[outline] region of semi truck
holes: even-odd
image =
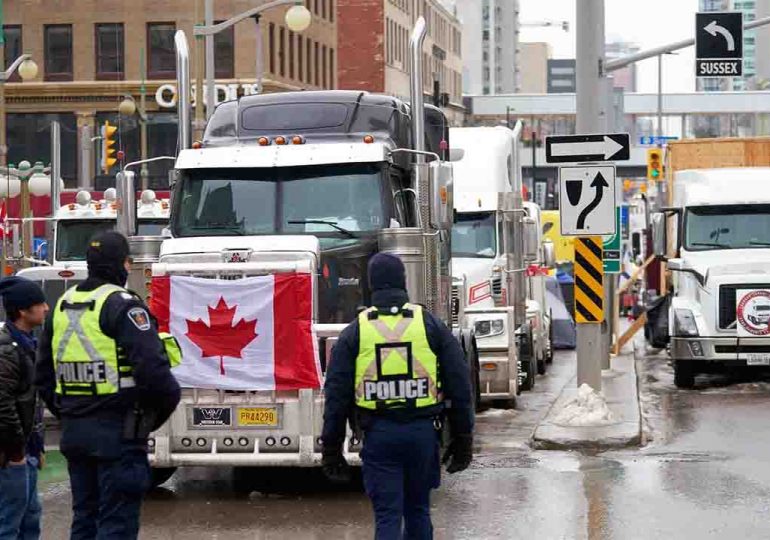
[[[130,274],[139,282],[150,276],[153,284],[185,276],[206,280],[207,289],[217,291],[240,279],[287,274],[309,276],[313,331],[321,371],[329,361],[338,334],[371,299],[366,270],[369,258],[379,251],[400,255],[407,269],[407,286],[411,301],[422,304],[450,324],[452,310],[450,265],[453,185],[449,129],[442,110],[423,104],[422,50],[427,25],[420,17],[411,36],[411,103],[389,96],[356,91],[314,91],[248,96],[219,105],[209,120],[202,141],[191,146],[189,58],[186,36],[180,30],[175,36],[179,106],[179,153],[175,163],[169,238],[163,239],[152,263],[154,243],[146,238],[129,238],[133,250],[143,262],[135,262]],[[287,466],[310,467],[320,465],[323,392],[319,387],[267,391],[218,387],[216,375],[197,384],[184,384],[182,401],[167,423],[150,436],[150,457],[157,485],[169,477],[178,466],[234,466],[236,487],[247,484],[254,467]],[[478,359],[473,331],[459,328],[455,333],[466,354],[474,390],[478,396]],[[350,463],[357,463],[362,437],[352,427],[343,448]],[[119,196],[131,197],[133,175],[125,172],[119,180]],[[119,221],[129,237],[136,233],[131,214]],[[179,331],[175,334],[183,349],[191,346]],[[254,422],[241,423],[244,414]]]
[[[98,233],[116,228],[118,215],[117,193],[115,188],[108,188],[100,199],[94,200],[92,193],[86,190],[77,191],[73,202],[56,207],[52,213],[52,233],[48,261],[40,261],[37,265],[20,269],[16,274],[41,283],[51,305],[70,287],[85,279],[87,275],[86,254],[89,240]],[[168,226],[170,211],[170,202],[168,198],[161,198],[152,190],[144,190],[136,203],[137,227],[137,235],[148,237],[161,237],[164,229]],[[143,284],[136,292],[147,293]]]
[[[527,261],[537,258],[536,246],[538,235],[536,220],[530,218],[523,207],[521,193],[521,174],[518,150],[521,125],[520,121],[513,130],[501,126],[489,127],[451,128],[450,135],[453,147],[461,151],[463,156],[454,163],[454,204],[456,215],[452,235],[452,265],[455,296],[464,289],[465,293],[460,300],[464,308],[465,319],[456,318],[452,321],[456,327],[468,327],[474,330],[479,351],[481,368],[479,380],[482,401],[495,401],[498,405],[514,405],[517,394],[534,387],[537,370],[535,325],[538,319],[527,298],[528,280],[526,269]]]
[[[767,159],[770,139],[719,139],[680,142],[669,146],[667,173],[670,204],[654,214],[652,220],[653,243],[655,254],[666,260],[666,268],[671,273],[670,306],[667,310],[670,352],[674,369],[674,381],[678,387],[691,388],[698,373],[727,368],[770,365],[770,332],[763,312],[770,296],[770,196],[767,189],[767,180],[770,175]]]

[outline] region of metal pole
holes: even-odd
[[[190,148],[191,125],[190,88],[189,55],[189,49],[187,40],[184,31],[178,30],[175,35],[175,40],[177,79],[177,99],[178,121],[178,152]]]
[[[5,98],[5,79],[4,74],[0,76],[0,166],[5,167],[7,164],[7,153],[8,153],[6,137],[6,121]],[[0,0],[0,65],[4,71],[6,67],[4,61],[5,55],[5,41],[3,28],[4,20],[3,0]],[[2,271],[4,272],[4,264]],[[0,273],[1,277],[4,273]]]
[[[206,68],[206,62],[204,45],[205,39],[203,36],[195,35],[195,52],[196,74],[195,88],[196,92],[194,132],[194,138],[201,141],[206,119],[203,95],[204,95],[203,84],[204,72]],[[204,0],[196,0],[196,11],[195,16],[196,24],[200,24],[201,6]]]
[[[663,88],[662,79],[663,75],[662,62],[663,54],[658,55],[658,82],[657,105],[657,133],[658,137],[662,137],[663,135],[662,119],[663,101]]]
[[[257,93],[262,93],[262,82],[264,74],[263,42],[262,27],[261,29],[260,15],[258,14],[254,16],[256,24],[256,68],[255,72],[257,88]],[[303,53],[300,50],[300,55]]]
[[[604,0],[581,0],[580,5],[576,10],[576,40],[577,62],[576,71],[577,93],[576,128],[579,133],[598,133],[604,129],[604,116],[601,105],[607,101],[601,98],[605,94],[604,77]],[[601,390],[601,372],[602,360],[601,356],[602,346],[601,324],[579,324],[577,328],[577,385],[587,384],[597,391]]]
[[[139,107],[140,129],[140,156],[142,160],[146,160],[148,156],[147,123],[146,106],[146,75],[144,58],[144,50],[143,48],[140,57],[141,82],[140,89],[140,102]],[[149,170],[147,164],[143,162],[140,172],[142,190],[149,189]]]
[[[51,181],[51,216],[55,217],[60,205],[60,198],[61,186],[60,182],[61,176],[61,127],[59,122],[55,120],[51,123],[51,154],[52,152],[50,173]]]
[[[206,119],[209,119],[213,113],[216,101],[215,78],[215,65],[214,34],[207,34],[205,37],[205,66],[206,88],[205,94],[206,102]],[[214,25],[214,0],[205,0],[205,25],[209,27]]]

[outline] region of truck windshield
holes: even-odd
[[[56,260],[61,261],[85,261],[88,244],[89,240],[95,235],[104,231],[111,230],[115,227],[115,220],[95,220],[63,220],[58,222],[56,240]]]
[[[375,164],[336,164],[314,166],[248,169],[206,169],[192,170],[183,179],[172,224],[175,236],[182,237],[209,235],[243,235],[312,234],[321,238],[334,239],[336,244],[353,241],[359,236],[388,226],[386,202],[392,198],[386,193],[381,166]]]
[[[753,205],[728,205],[693,207],[687,208],[685,219],[685,231],[684,246],[687,250],[696,251],[724,249],[737,249],[766,248],[770,247],[770,205]]]
[[[477,258],[494,258],[496,254],[495,221],[495,215],[491,212],[480,212],[478,213],[466,213],[458,214],[457,221],[452,228],[452,253],[454,257]]]

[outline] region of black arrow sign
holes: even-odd
[[[584,229],[585,221],[590,213],[599,205],[602,199],[604,188],[609,188],[609,185],[600,172],[599,171],[591,184],[596,190],[595,198],[582,210],[578,217],[577,224],[577,229]]]

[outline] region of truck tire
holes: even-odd
[[[152,467],[151,470],[151,488],[154,489],[160,486],[169,480],[177,470],[177,467],[156,468]]]
[[[537,361],[534,354],[532,338],[529,330],[527,330],[522,345],[520,349],[521,367],[524,372],[524,377],[522,377],[520,387],[522,391],[530,391],[534,389],[537,369]]]
[[[475,337],[471,331],[462,331],[459,337],[462,348],[465,354],[466,361],[469,367],[471,387],[474,403],[474,408],[477,412],[481,409],[480,373],[480,367],[478,350]]]
[[[677,388],[690,389],[694,387],[695,377],[695,372],[691,361],[673,360],[674,376],[674,382]]]

